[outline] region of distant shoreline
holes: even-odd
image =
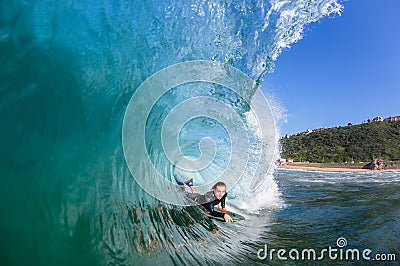
[[[362,169],[362,166],[347,166],[349,165],[341,166],[330,166],[326,164],[314,163],[299,163],[293,162],[295,163],[285,164],[279,165],[278,168],[281,169],[301,170],[310,171],[335,172],[400,172],[400,165],[390,166],[383,170],[376,170]]]

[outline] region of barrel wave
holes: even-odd
[[[109,1],[23,1],[1,2],[0,17],[0,64],[1,182],[1,265],[8,265],[100,265],[237,264],[255,260],[252,246],[242,244],[257,239],[261,224],[268,222],[258,214],[280,206],[279,191],[273,176],[273,164],[277,151],[275,134],[266,140],[260,139],[251,105],[265,74],[272,70],[274,62],[284,48],[299,40],[305,26],[328,15],[340,13],[342,6],[335,0],[297,1]],[[254,82],[253,86],[238,92],[219,82],[188,82],[176,85],[157,99],[151,107],[145,122],[143,143],[152,164],[168,183],[164,185],[143,167],[139,179],[148,182],[144,186],[130,168],[123,145],[123,126],[129,104],[141,110],[149,94],[131,101],[140,86],[156,73],[183,62],[214,62],[221,68],[234,67]],[[183,120],[178,136],[179,152],[194,162],[202,156],[213,158],[208,165],[191,173],[197,185],[205,191],[222,175],[229,164],[235,147],[245,151],[247,167],[238,180],[229,180],[228,204],[248,218],[243,222],[229,225],[212,220],[198,207],[184,204],[185,199],[174,184],[175,163],[184,157],[166,153],[163,137],[166,121],[174,121]],[[201,110],[217,103],[234,111],[233,115],[214,116]],[[186,113],[174,108],[185,102],[190,110],[199,114],[187,120],[182,118]],[[249,142],[241,142],[232,137],[232,132],[239,132],[239,123]],[[130,156],[138,156],[136,169],[142,168],[142,155],[133,151]],[[260,170],[259,150],[264,150],[261,164],[267,164]],[[171,196],[170,200],[157,198],[154,194]]]

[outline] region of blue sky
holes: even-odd
[[[307,26],[302,40],[283,52],[275,63],[275,71],[267,75],[263,84],[263,91],[271,94],[280,101],[286,110],[287,122],[281,125],[281,135],[296,133],[310,129],[325,127],[332,127],[349,123],[357,124],[379,115],[384,117],[400,115],[400,17],[398,13],[400,9],[400,0],[383,0],[379,1],[361,0],[350,0],[343,3],[344,8],[341,16],[328,17]]]

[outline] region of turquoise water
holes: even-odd
[[[337,249],[337,259],[333,260],[326,253],[322,263],[331,265],[359,263],[369,265],[398,265],[400,250],[400,229],[398,225],[400,221],[400,173],[332,173],[297,171],[287,171],[279,170],[275,175],[286,206],[280,210],[274,210],[269,212],[270,223],[264,226],[264,231],[256,244],[265,244],[276,249],[282,248],[288,250],[294,248],[299,250],[311,248],[317,250],[317,257],[321,250],[330,246]],[[337,245],[338,238],[346,238],[347,244],[343,249],[357,249],[361,252],[366,249],[371,249],[370,261],[361,258],[357,261],[345,256],[340,260],[340,249]],[[278,260],[275,253],[275,261],[263,260],[268,264],[280,264],[283,260]],[[383,261],[373,261],[377,254],[382,258],[387,258]],[[396,261],[388,260],[388,254],[394,254]],[[302,263],[316,265],[315,261],[306,260]],[[295,264],[293,260],[288,260],[289,264]]]
[[[283,262],[257,259],[257,251],[266,244],[271,248],[308,247],[318,248],[333,245],[339,237],[346,237],[349,247],[369,248],[377,252],[398,253],[398,174],[328,174],[276,171],[264,162],[276,159],[276,150],[269,150],[262,161],[267,167],[253,179],[249,179],[257,167],[257,157],[263,147],[275,147],[277,138],[259,140],[248,102],[282,50],[298,40],[305,25],[340,11],[340,5],[334,0],[300,1],[272,1],[23,1],[1,2],[0,15],[0,139],[1,234],[0,265],[193,265],[278,264]],[[213,183],[223,173],[230,160],[235,141],[228,129],[245,128],[249,143],[239,142],[239,148],[245,148],[250,167],[229,191],[228,206],[247,217],[246,222],[227,224],[211,220],[197,207],[166,203],[156,198],[157,193],[169,193],[179,202],[182,198],[178,191],[161,185],[140,164],[145,159],[137,155],[142,176],[133,176],[125,160],[122,136],[124,116],[130,99],[144,81],[162,69],[191,60],[204,60],[228,64],[244,73],[257,84],[239,95],[223,85],[187,83],[173,88],[154,103],[146,120],[144,143],[151,161],[167,180],[173,180],[174,169],[164,152],[160,135],[168,116],[179,102],[198,97],[214,98],[237,112],[237,117],[222,121],[202,115],[184,123],[179,133],[179,144],[183,153],[191,159],[203,155],[201,145],[214,144],[215,157],[209,167],[193,174],[198,185]],[[152,184],[153,197],[143,189],[138,178]],[[132,103],[138,110],[142,109],[147,96]],[[189,109],[200,112],[205,103]],[[214,142],[201,142],[208,137]]]

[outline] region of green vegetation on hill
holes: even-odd
[[[396,161],[400,160],[400,121],[391,122],[387,121],[376,122],[326,129],[305,134],[300,134],[289,137],[285,137],[281,139],[282,151],[282,157],[287,158],[291,157],[296,161],[323,162],[366,162],[370,161],[374,158],[379,158],[390,161]]]

